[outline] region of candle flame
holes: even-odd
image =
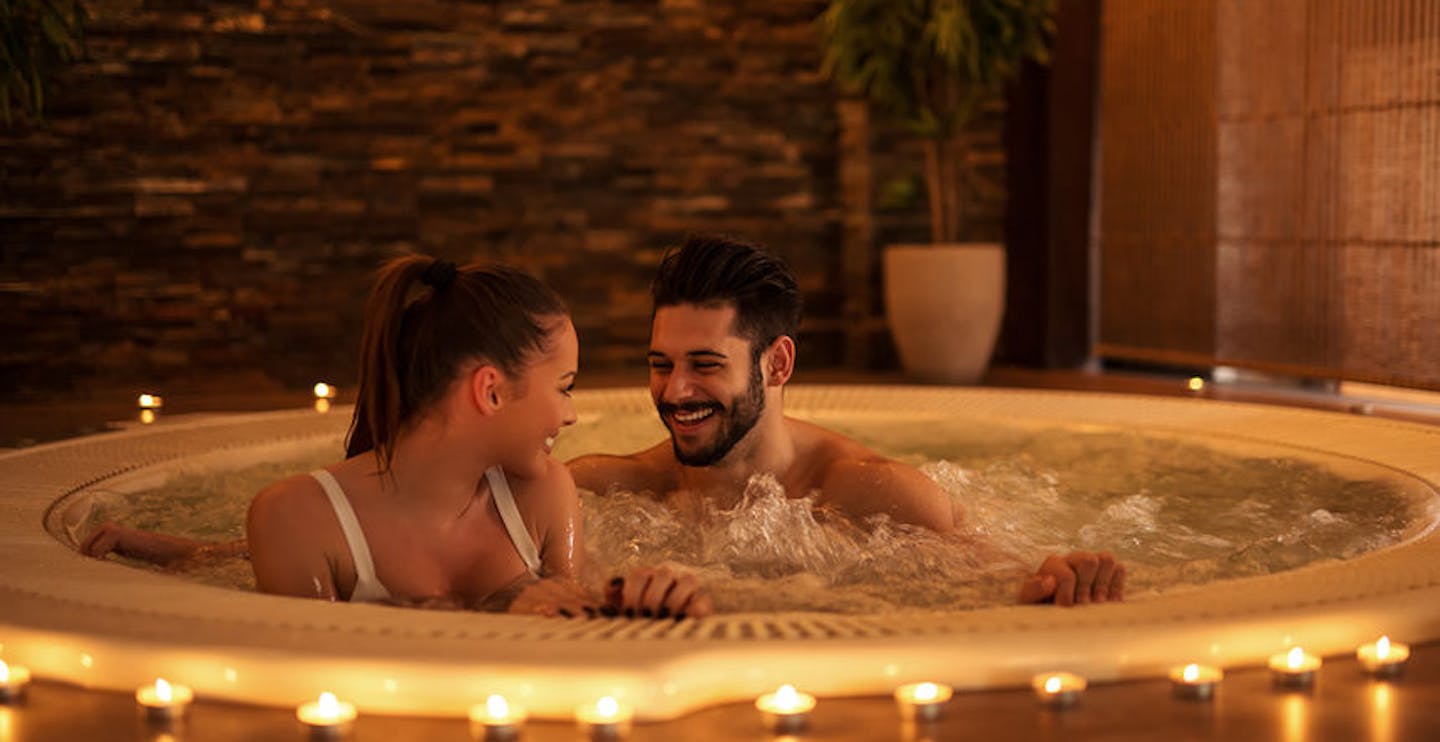
[[[157,678],[155,682],[155,694],[158,701],[165,703],[169,703],[173,701],[173,693],[171,685],[167,681],[162,678]]]
[[[334,395],[334,389],[327,383],[323,382],[317,382],[313,388],[313,393],[316,398],[328,398]]]
[[[1061,678],[1057,676],[1051,676],[1045,680],[1044,688],[1047,693],[1058,693],[1062,686]]]
[[[600,698],[596,703],[595,708],[597,715],[603,718],[612,718],[618,715],[619,711],[619,705],[615,698],[608,696]]]
[[[338,716],[339,708],[338,700],[334,694],[327,691],[320,694],[317,701],[317,712],[321,715],[327,718],[333,718]]]
[[[924,682],[916,686],[914,696],[917,701],[926,702],[934,701],[939,695],[938,687],[934,683]]]
[[[487,698],[486,703],[487,712],[490,717],[496,719],[503,719],[509,715],[509,707],[505,698],[499,695],[492,695]]]
[[[1205,385],[1205,380],[1201,377],[1196,376],[1190,378],[1187,383],[1188,389],[1192,391],[1199,391],[1203,389]]]
[[[1391,645],[1388,636],[1382,636],[1376,643],[1376,657],[1382,660],[1386,659],[1390,653]]]
[[[796,690],[793,685],[785,684],[778,688],[775,694],[775,700],[778,705],[783,708],[793,708],[798,701],[798,695]]]
[[[1199,669],[1198,665],[1193,663],[1186,666],[1182,672],[1182,676],[1185,682],[1193,682],[1199,677]]]
[[[0,660],[0,683],[6,683],[9,679],[9,669],[7,664],[2,660]]]
[[[1302,648],[1297,646],[1288,651],[1286,663],[1290,669],[1298,669],[1304,664],[1304,652]]]

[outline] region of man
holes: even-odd
[[[631,455],[588,455],[568,462],[578,487],[600,492],[616,489],[650,493],[680,505],[687,496],[707,499],[729,508],[755,473],[773,473],[790,497],[817,496],[817,504],[861,521],[877,515],[943,532],[953,531],[961,516],[944,490],[915,469],[887,458],[838,433],[783,415],[783,391],[794,372],[801,303],[795,279],[784,263],[757,244],[727,237],[694,237],[664,258],[652,288],[654,302],[649,359],[651,396],[671,439]],[[1062,606],[1123,599],[1125,567],[1107,553],[1077,552],[1048,558],[1021,586],[1019,600],[1027,603],[1052,601]]]

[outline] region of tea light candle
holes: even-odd
[[[894,696],[903,718],[908,721],[925,722],[932,722],[938,719],[944,704],[950,700],[953,694],[952,687],[931,682],[922,682],[900,686],[895,692]]]
[[[796,690],[793,685],[786,684],[781,686],[773,693],[763,695],[758,698],[755,705],[761,711],[767,727],[773,734],[789,734],[803,730],[808,725],[808,715],[816,706],[815,696]]]
[[[172,684],[161,678],[157,678],[153,684],[141,686],[136,693],[136,700],[140,707],[144,709],[147,721],[157,723],[166,723],[183,717],[193,699],[193,692],[189,687],[178,684]]]
[[[1216,687],[1224,675],[1219,668],[1192,663],[1184,666],[1173,668],[1169,674],[1174,695],[1179,698],[1202,701],[1212,699]]]
[[[313,394],[316,399],[331,399],[336,395],[336,391],[334,387],[327,383],[322,381],[314,384],[313,389]]]
[[[161,396],[147,393],[141,393],[137,399],[137,405],[140,409],[153,410],[159,409],[163,407],[163,399]]]
[[[1272,672],[1272,680],[1277,687],[1300,688],[1307,688],[1313,685],[1316,673],[1321,665],[1321,658],[1305,653],[1302,648],[1297,646],[1284,653],[1271,656],[1269,660],[1269,666]]]
[[[526,712],[523,708],[510,704],[502,695],[490,695],[484,704],[476,704],[470,711],[470,716],[473,737],[493,742],[517,738],[521,726],[527,718]]]
[[[1052,708],[1061,709],[1067,708],[1077,703],[1087,686],[1087,682],[1083,677],[1066,672],[1038,674],[1032,678],[1032,686],[1037,699],[1044,705]]]
[[[31,678],[31,674],[27,667],[16,665],[8,665],[0,659],[0,703],[11,703],[23,700]]]
[[[322,692],[316,700],[301,705],[297,710],[297,719],[308,728],[312,738],[337,739],[348,734],[357,715],[355,708],[352,704],[338,700],[334,694],[329,692]]]
[[[620,739],[628,735],[632,726],[633,713],[630,709],[622,705],[614,697],[606,696],[601,698],[593,704],[579,707],[576,711],[576,717],[581,730],[593,740],[613,740]]]
[[[1375,642],[1363,645],[1358,648],[1356,654],[1358,660],[1367,672],[1377,677],[1393,677],[1402,671],[1410,654],[1409,645],[1390,641],[1387,636],[1383,636]]]

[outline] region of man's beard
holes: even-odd
[[[676,458],[683,465],[697,467],[714,465],[723,459],[757,424],[765,406],[764,385],[758,359],[752,365],[751,377],[745,393],[733,401],[730,410],[717,402],[703,402],[679,404],[659,403],[657,408],[666,427],[670,428],[670,418],[673,413],[716,409],[714,417],[719,421],[719,429],[713,443],[689,453],[682,451],[673,430],[671,430],[672,447]]]

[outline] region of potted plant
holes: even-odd
[[[14,122],[12,108],[18,108],[22,114],[38,120],[43,118],[47,80],[59,66],[83,56],[83,23],[87,12],[78,0],[0,0],[0,118],[8,125]]]
[[[923,141],[932,245],[888,245],[884,258],[888,321],[902,361],[909,372],[926,380],[974,384],[984,375],[998,330],[1004,303],[1004,246],[994,243],[960,243],[962,207],[963,131],[979,107],[1016,75],[1025,59],[1046,60],[1053,27],[1054,0],[833,0],[820,18],[825,73],[848,90],[861,94]]]

